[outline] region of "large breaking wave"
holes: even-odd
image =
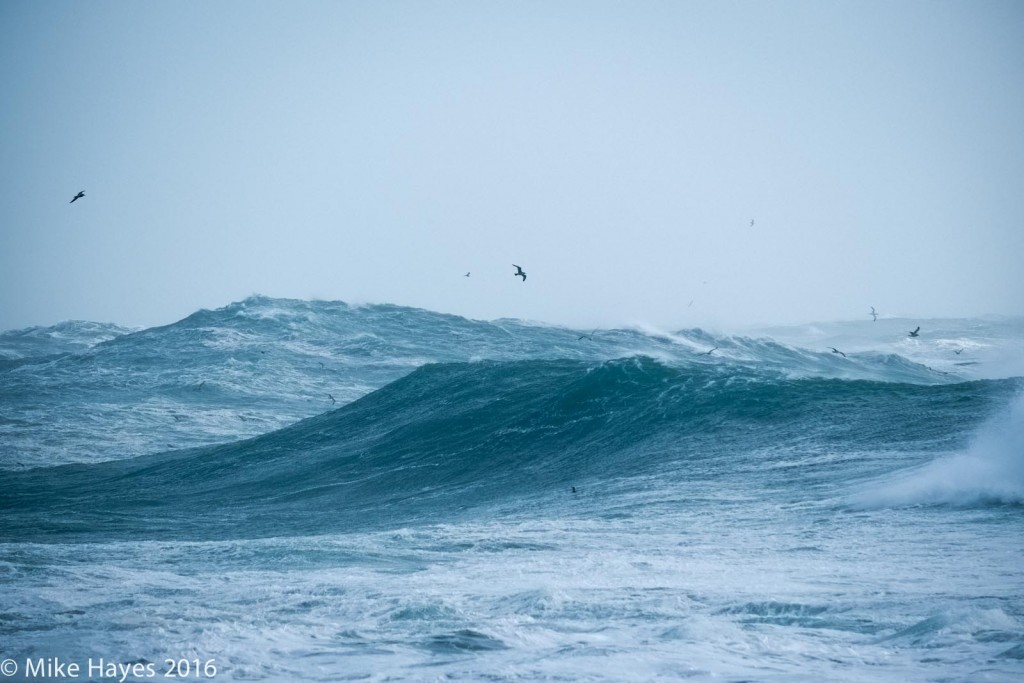
[[[87,465],[71,465],[12,472],[0,504],[8,518],[6,537],[120,533],[137,526],[136,533],[154,536],[271,536],[411,523],[417,520],[444,521],[480,506],[541,504],[574,487],[656,473],[660,477],[715,479],[749,467],[764,467],[797,448],[803,453],[898,450],[906,443],[938,452],[961,444],[967,431],[1019,386],[1014,380],[927,385],[814,377],[790,378],[727,364],[672,366],[643,356],[609,361],[549,360],[429,364],[350,404],[250,440]]]

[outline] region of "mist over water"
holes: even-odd
[[[921,321],[922,336],[908,339],[905,321],[829,323],[731,334],[695,329],[574,330],[510,320],[476,321],[416,309],[254,297],[159,328],[136,331],[80,325],[0,333],[0,458],[5,484],[0,491],[0,627],[5,657],[105,658],[156,663],[181,656],[216,661],[218,680],[468,679],[856,681],[1013,680],[1024,676],[1024,488],[1021,468],[1024,379],[999,372],[1024,339],[1021,319]]]

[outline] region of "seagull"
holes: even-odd
[[[468,272],[463,276],[469,278],[470,276],[470,272]]]
[[[328,393],[327,395],[330,400],[332,401],[332,405],[335,404],[336,404],[336,399],[334,398],[332,394]]]
[[[750,222],[750,227],[753,227],[755,223],[754,219],[751,219]]]
[[[578,341],[584,339],[589,339],[593,342],[593,334],[596,333],[596,328],[594,331],[589,334],[582,335],[578,337]]]
[[[873,321],[877,321],[877,317],[878,317],[874,307],[872,305],[871,310],[871,314],[873,317]]]
[[[73,198],[69,203],[73,203],[80,198],[84,197],[85,195],[84,191],[79,191]]]
[[[846,354],[840,351],[834,347],[831,347],[831,349],[832,353],[841,355],[845,358],[846,358]]]
[[[718,347],[715,347],[710,350],[706,352],[704,352],[700,355],[711,355],[714,351],[718,349]]]
[[[524,283],[526,280],[526,272],[522,270],[522,268],[516,264],[512,264],[518,270],[513,276],[521,276]]]
[[[920,329],[920,325],[913,331],[911,331],[907,334],[911,337],[919,337],[918,333]]]
[[[963,351],[965,349],[961,348],[960,349],[954,350],[954,352],[956,355],[960,355]]]

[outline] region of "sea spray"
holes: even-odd
[[[996,504],[1017,505],[1024,504],[1024,391],[1015,396],[1009,405],[982,425],[964,451],[943,457],[895,476],[892,481],[883,484],[875,483],[873,490],[862,490],[855,498],[856,504],[865,507],[886,507],[916,505],[949,505],[959,507]]]

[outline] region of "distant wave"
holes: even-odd
[[[100,343],[131,332],[131,329],[116,325],[83,321],[66,321],[55,325],[46,327],[39,326],[0,332],[0,360],[15,360],[48,356],[54,356],[83,351]]]
[[[428,363],[557,359],[593,362],[643,356],[677,368],[715,367],[794,378],[815,377],[929,384],[956,382],[963,379],[886,350],[872,350],[864,337],[845,359],[819,344],[804,347],[768,338],[717,334],[698,329],[667,332],[651,329],[578,330],[511,320],[483,321],[393,305],[352,306],[343,302],[290,300],[255,296],[215,310],[202,310],[170,325],[135,331],[89,323],[72,323],[0,334],[0,395],[8,418],[20,420],[0,431],[0,469],[20,469],[62,463],[118,459],[170,449],[205,446],[266,433],[356,399]]]

